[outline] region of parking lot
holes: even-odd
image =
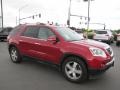
[[[15,64],[11,62],[7,49],[7,45],[6,42],[0,42],[0,90],[120,90],[120,47],[116,47],[115,44],[113,44],[111,45],[114,51],[115,59],[115,65],[114,67],[109,69],[105,74],[100,76],[95,79],[92,79],[80,84],[70,83],[72,82],[67,81],[57,69],[47,65],[35,62],[29,61],[25,61],[20,64]]]

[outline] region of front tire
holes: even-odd
[[[62,70],[64,75],[66,79],[70,81],[75,83],[79,83],[85,81],[87,78],[88,77],[87,68],[85,64],[82,60],[77,57],[68,57],[64,62],[62,66]]]
[[[5,39],[0,39],[1,42],[5,41],[3,40]]]
[[[22,58],[17,48],[13,46],[13,48],[12,46],[9,50],[9,52],[12,62],[16,63],[20,63],[22,60]]]
[[[116,46],[120,46],[120,42],[117,42],[116,40]]]
[[[111,40],[110,40],[106,42],[108,43],[107,44],[111,45]]]

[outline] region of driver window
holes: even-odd
[[[48,37],[52,36],[56,36],[55,35],[49,28],[45,27],[41,27],[39,30],[38,37],[39,39],[43,39],[47,40],[48,38]]]

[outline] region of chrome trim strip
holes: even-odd
[[[107,65],[108,65],[112,64],[115,60],[115,59],[114,57],[111,61],[106,64]]]

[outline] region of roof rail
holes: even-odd
[[[36,22],[38,23],[29,23],[19,24],[22,25],[47,25],[44,23]]]

